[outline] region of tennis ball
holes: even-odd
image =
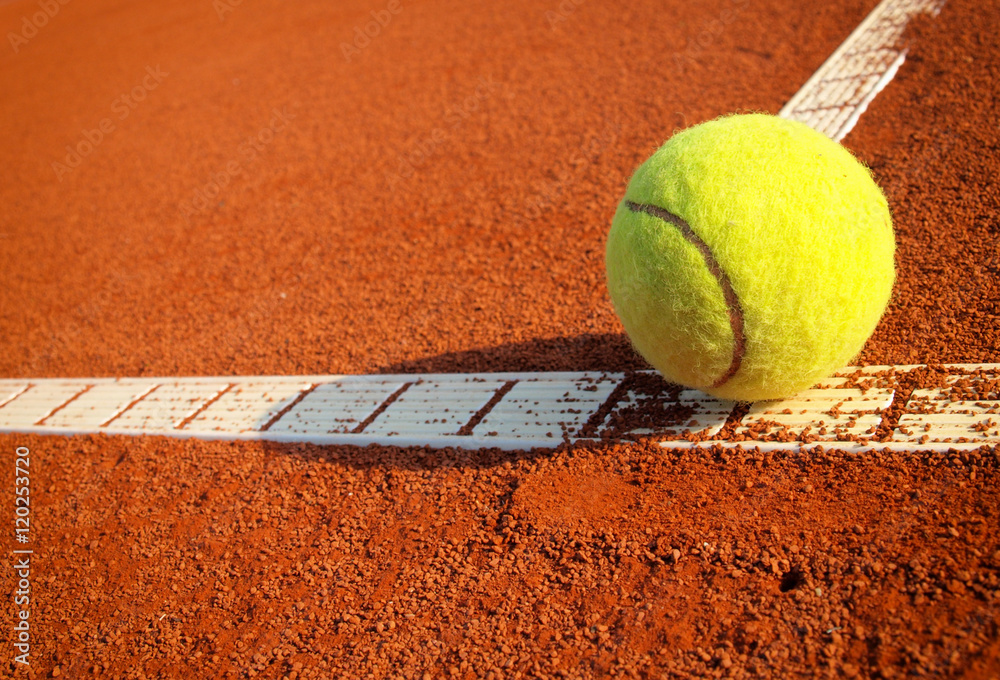
[[[725,116],[676,133],[636,171],[615,214],[606,247],[607,286],[616,312],[637,351],[668,380],[725,399],[748,401],[785,398],[811,386],[851,362],[873,332],[889,301],[895,277],[893,228],[886,199],[867,169],[839,144],[803,124],[763,114]]]

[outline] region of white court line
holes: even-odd
[[[906,48],[900,44],[906,25],[914,15],[922,13],[937,15],[944,4],[944,0],[883,0],[850,35],[781,110],[778,116],[802,122],[838,141],[842,140],[850,131],[875,97],[892,79],[905,60]]]
[[[736,405],[693,390],[681,390],[676,396],[643,394],[639,384],[623,373],[535,373],[331,376],[230,378],[218,377],[140,379],[38,379],[0,408],[0,432],[31,432],[41,434],[141,434],[188,438],[341,444],[523,449],[556,446],[563,442],[650,437],[674,449],[716,444],[732,447],[780,449],[822,447],[852,450],[896,449],[942,451],[1000,445],[1000,373],[1000,365],[955,365],[943,388],[915,391],[904,406],[896,427],[886,441],[872,440],[895,396],[891,388],[875,384],[891,371],[898,376],[923,366],[850,368],[789,400],[756,403],[744,414]],[[679,423],[661,422],[634,432],[620,432],[615,425],[648,407],[681,414]],[[55,409],[55,418],[37,424]],[[848,377],[859,371],[861,384]],[[189,423],[182,414],[198,413]],[[637,379],[656,374],[639,371]],[[468,423],[470,434],[459,434]]]
[[[523,449],[555,446],[563,442],[643,435],[659,439],[664,447],[685,448],[714,444],[730,447],[773,449],[808,449],[818,446],[855,451],[888,449],[946,451],[999,445],[1000,395],[991,393],[1000,365],[956,365],[951,380],[978,381],[986,398],[954,403],[951,390],[915,390],[888,441],[845,441],[876,431],[896,395],[889,389],[858,390],[835,378],[791,400],[756,405],[739,420],[735,405],[692,390],[682,390],[674,403],[627,388],[625,375],[612,373],[527,373],[193,377],[0,380],[0,431],[63,435],[91,433],[162,436],[216,440],[256,440],[334,444]],[[938,13],[942,0],[883,0],[778,114],[803,122],[839,141],[848,133],[874,97],[891,80],[905,59],[906,51],[899,43],[907,22],[915,13]],[[614,430],[615,415],[654,406],[684,422],[654,424],[629,433]],[[919,370],[921,365],[848,368],[841,375],[857,370],[865,374]],[[731,439],[701,439],[719,437],[728,423]],[[769,441],[777,436],[794,441]]]

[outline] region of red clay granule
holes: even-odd
[[[765,453],[707,449],[673,452],[640,443],[518,453],[292,446],[138,438],[3,436],[3,446],[27,445],[42,464],[33,483],[38,504],[33,617],[40,634],[35,668],[59,667],[64,677],[442,677],[659,677],[665,674],[737,677],[826,673],[893,676],[910,673],[987,677],[996,670],[1000,550],[996,476],[1000,452],[986,449],[951,456],[880,453],[849,455],[820,448],[801,453]]]
[[[362,373],[380,371],[631,370],[645,367],[629,349],[603,291],[603,238],[629,174],[673,129],[737,109],[777,111],[876,3],[864,2],[582,3],[552,22],[543,3],[406,2],[373,42],[347,62],[340,45],[386,4],[258,1],[231,5],[231,13],[188,0],[125,4],[67,3],[20,51],[0,58],[0,111],[10,139],[0,175],[0,323],[5,341],[0,376]],[[140,438],[1,435],[0,451],[32,451],[32,653],[30,669],[3,668],[32,678],[299,678],[907,677],[992,678],[1000,674],[1000,516],[997,448],[929,455],[882,451],[851,455],[821,445],[795,454],[714,449],[670,451],[643,440],[523,452],[301,446]],[[950,0],[939,17],[916,22],[908,62],[847,139],[887,190],[899,236],[899,282],[888,314],[860,359],[867,364],[1000,360],[995,115],[1000,13],[992,3]],[[115,126],[77,167],[59,178],[51,166],[107,117]],[[169,74],[120,120],[115,102],[141,84],[149,67]],[[204,206],[197,197],[235,158],[243,168]],[[34,4],[0,6],[0,24],[15,31]],[[6,597],[0,642],[11,651],[14,604]],[[897,381],[929,384],[945,375],[934,365]],[[13,570],[0,570],[0,590],[14,592]],[[251,136],[261,143],[253,160],[239,151]],[[13,508],[13,484],[4,484],[0,504]]]
[[[937,19],[918,16],[905,34],[912,46],[906,62],[893,83],[873,103],[862,122],[845,142],[869,163],[888,197],[897,229],[899,271],[893,303],[859,360],[872,364],[953,363],[1000,363],[1000,194],[996,180],[1000,170],[997,154],[997,86],[1000,68],[997,58],[1000,12],[994,2],[976,6],[950,1]],[[977,25],[962,29],[957,22],[964,16]]]

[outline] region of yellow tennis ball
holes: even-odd
[[[724,398],[748,401],[784,398],[808,388],[850,362],[861,350],[886,308],[895,280],[893,227],[886,199],[867,169],[842,146],[801,123],[761,114],[726,116],[677,133],[636,170],[615,215],[606,247],[607,286],[615,309],[636,350],[668,380]]]

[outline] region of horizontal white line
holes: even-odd
[[[757,427],[776,429],[811,440],[790,442],[687,441],[706,428],[716,436],[736,406],[690,389],[681,390],[675,404],[692,410],[685,422],[655,422],[663,413],[665,394],[644,394],[640,381],[621,390],[626,373],[550,373],[416,374],[385,376],[269,376],[168,378],[162,379],[30,379],[28,390],[17,390],[26,380],[9,383],[16,395],[0,406],[0,431],[66,435],[92,433],[186,437],[209,439],[364,445],[376,443],[404,446],[531,448],[556,446],[564,440],[577,441],[584,432],[598,440],[643,437],[661,438],[663,446],[684,448],[716,444],[773,449],[824,447],[855,450],[947,450],[1000,444],[1000,435],[993,427],[983,429],[979,411],[1000,408],[1000,395],[975,394],[975,417],[919,413],[932,407],[966,409],[962,402],[947,401],[950,386],[915,390],[893,428],[890,442],[838,442],[814,437],[835,437],[837,431],[874,432],[898,395],[886,387],[860,392],[843,377],[833,377],[789,400],[755,404],[734,427],[737,438],[754,433]],[[60,421],[61,426],[31,424],[56,401],[85,389],[90,397]],[[946,386],[964,376],[973,382],[1000,374],[1000,364],[952,364]],[[846,367],[838,375],[904,374],[926,368],[921,365]],[[320,399],[320,389],[332,380],[345,387],[378,386],[371,395],[348,392],[353,398]],[[191,391],[191,399],[178,399],[184,392],[169,388],[194,383],[228,390],[233,397],[211,400],[205,389]],[[649,405],[653,410],[643,414],[642,427],[634,432],[620,431],[616,412],[641,413]],[[182,430],[164,426],[196,408],[199,415]],[[487,412],[481,412],[497,392],[497,384],[514,384]],[[479,420],[470,436],[445,433],[458,431],[474,416]],[[387,394],[406,384],[412,387],[383,408]],[[361,433],[329,431],[352,429],[384,408]],[[133,394],[148,395],[123,406],[122,399]],[[971,440],[960,444],[933,440],[946,438]],[[114,383],[135,388],[129,391],[105,386]],[[583,429],[603,412],[593,431]],[[160,403],[155,395],[171,395]],[[109,421],[108,428],[92,425]],[[606,402],[617,392],[616,402]]]

